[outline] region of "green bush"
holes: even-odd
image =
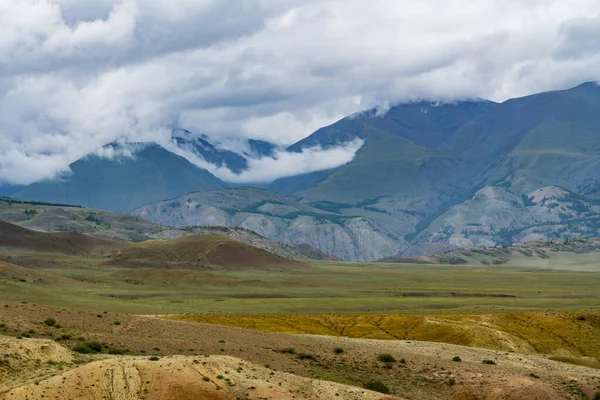
[[[492,365],[496,365],[496,362],[493,360],[486,359],[482,361],[483,364]]]
[[[150,359],[148,360],[153,361],[158,361],[160,358],[156,356],[152,356],[148,358]]]
[[[101,344],[97,342],[87,342],[73,347],[73,351],[84,354],[100,353],[102,350],[102,344]]]
[[[45,325],[49,326],[53,326],[55,325],[57,321],[55,319],[51,318],[47,318],[44,322]]]
[[[304,360],[306,359],[311,360],[315,360],[315,356],[311,354],[305,353],[299,353],[298,356],[298,358]]]
[[[456,379],[452,377],[452,379],[451,377],[448,381],[448,385],[452,386],[456,385]]]
[[[374,391],[386,394],[390,394],[390,389],[383,382],[376,380],[374,381],[370,381],[364,384],[363,388]]]
[[[339,347],[338,347],[334,349],[334,353],[337,354],[342,354],[344,353],[344,349],[343,349]]]
[[[452,361],[456,362],[460,362],[463,360],[458,356],[454,356],[452,359]]]
[[[111,348],[108,350],[108,354],[113,355],[122,355],[126,353],[126,350],[117,348]]]
[[[383,353],[385,354],[380,354],[378,357],[379,362],[392,363],[396,362],[396,360],[391,354]]]
[[[84,344],[80,344],[73,347],[72,350],[78,353],[85,354],[89,354],[96,353]]]

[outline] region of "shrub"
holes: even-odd
[[[343,349],[339,347],[338,347],[334,349],[334,353],[337,354],[342,354],[344,353],[344,349]]]
[[[458,356],[454,356],[452,359],[452,361],[456,362],[460,362],[463,360]]]
[[[597,391],[594,395],[593,399],[596,400],[600,400],[600,391]]]
[[[374,391],[386,394],[390,394],[390,389],[383,382],[376,380],[374,381],[370,381],[364,384],[363,388]]]
[[[73,347],[73,351],[84,354],[100,353],[102,350],[102,344],[101,344],[97,342],[87,342]]]
[[[101,343],[97,342],[86,342],[85,345],[91,349],[96,352],[101,352],[103,347]]]
[[[115,348],[111,348],[108,350],[108,354],[115,355],[121,355],[125,354],[126,351],[123,349]]]
[[[396,359],[390,354],[381,354],[377,357],[380,362],[391,363],[396,362]]]
[[[121,325],[121,322],[119,321],[116,321],[112,324],[119,326],[117,325]]]
[[[577,320],[582,321],[586,321],[586,317],[582,315],[578,317]]]
[[[56,325],[56,320],[52,318],[46,318],[48,319],[44,320],[44,324],[48,326],[52,326]]]
[[[483,364],[492,365],[496,365],[496,362],[493,360],[486,359],[482,361]]]
[[[152,356],[148,358],[150,359],[148,360],[153,361],[158,361],[160,358],[156,356]]]
[[[299,353],[298,356],[299,359],[304,360],[306,359],[311,360],[315,360],[315,356],[311,355],[313,354],[303,353]]]
[[[452,377],[452,379],[451,377],[448,381],[448,385],[452,386],[456,385],[456,379]]]
[[[280,352],[284,354],[295,354],[296,352],[294,348],[283,348],[285,349],[281,349]]]
[[[78,353],[85,354],[89,354],[96,353],[84,344],[80,344],[73,347],[72,350]]]
[[[206,376],[204,376],[203,379],[203,381],[208,382],[210,381],[210,378]]]

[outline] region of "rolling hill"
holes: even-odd
[[[303,265],[299,262],[290,260],[264,250],[218,235],[190,235],[171,240],[156,240],[137,243],[127,243],[104,240],[77,233],[46,233],[34,231],[0,220],[0,248],[5,254],[0,258],[27,267],[45,264],[50,260],[50,254],[76,256],[95,257],[100,265],[124,268],[167,268],[234,269],[268,269],[295,268]]]
[[[264,250],[288,259],[303,261],[318,259],[331,259],[331,255],[323,253],[307,244],[302,244],[298,246],[291,246],[273,242],[251,230],[239,227],[207,226],[197,226],[181,228],[175,228],[157,224],[136,216],[108,211],[82,208],[65,205],[39,204],[7,198],[0,198],[0,220],[12,223],[32,230],[44,232],[57,232],[80,233],[97,238],[111,241],[126,242],[139,242],[160,239],[168,240],[186,236],[203,234],[223,236]]]
[[[24,250],[30,250],[42,252],[60,253],[72,255],[77,255],[100,254],[106,251],[113,251],[122,247],[122,243],[112,242],[95,238],[77,233],[47,233],[37,232],[0,220],[0,249],[7,251],[11,249]]]
[[[167,241],[154,241],[144,242],[112,254],[110,260],[105,263],[106,265],[130,268],[140,267],[145,268],[211,268],[239,270],[244,269],[262,270],[267,269],[295,268],[301,266],[301,263],[289,260],[263,250],[217,235],[193,235]]]

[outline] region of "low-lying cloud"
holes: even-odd
[[[325,149],[319,146],[304,149],[300,152],[287,152],[283,150],[276,151],[273,157],[253,158],[248,158],[248,170],[236,174],[225,167],[217,166],[206,161],[192,152],[178,147],[173,144],[164,146],[169,150],[187,159],[196,165],[209,171],[224,181],[234,183],[269,183],[280,178],[336,168],[353,160],[358,150],[364,145],[364,140],[357,139]]]
[[[0,1],[0,182],[25,184],[64,173],[70,163],[113,141],[165,141],[172,126],[207,134],[225,145],[232,138],[258,138],[286,146],[341,117],[378,105],[382,114],[388,105],[416,98],[451,100],[480,97],[497,101],[541,91],[564,88],[600,78],[599,13],[597,0],[539,0],[525,1],[503,0],[422,0],[369,0],[172,0],[6,0]],[[296,156],[280,154],[276,165],[262,160],[252,168],[257,177],[268,177],[270,169],[297,172],[302,164]],[[323,154],[316,151],[310,156],[306,152],[303,172],[308,172]]]

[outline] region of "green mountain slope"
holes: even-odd
[[[145,144],[131,156],[116,156],[110,159],[91,154],[71,165],[72,174],[62,180],[35,183],[15,193],[13,197],[29,200],[76,204],[94,208],[123,212],[129,212],[142,205],[196,191],[224,188],[224,183],[210,173],[195,166],[185,159],[174,154],[155,144]]]

